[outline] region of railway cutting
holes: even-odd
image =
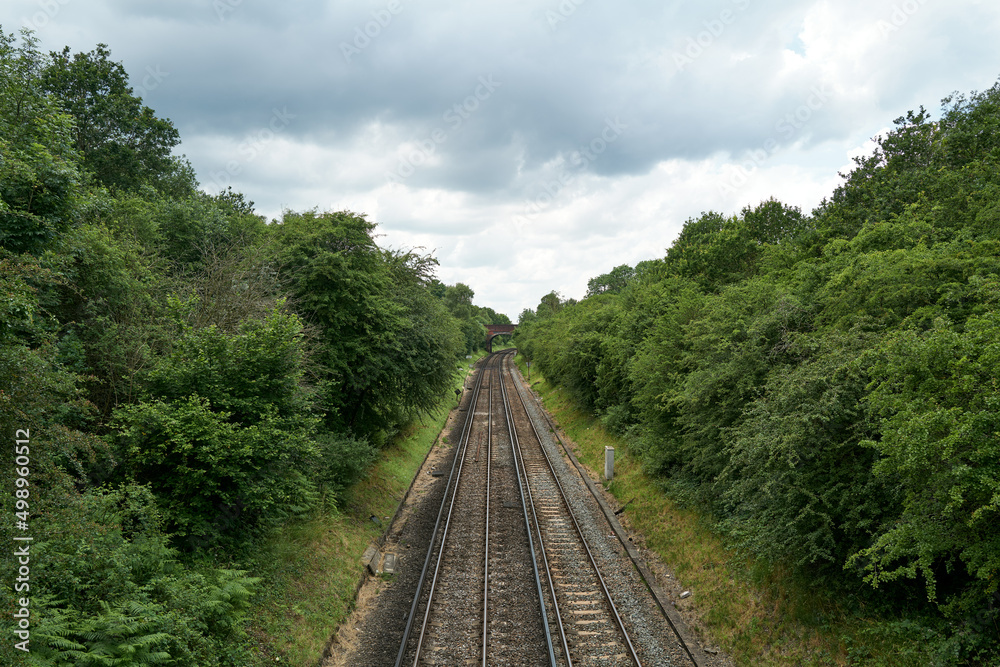
[[[412,666],[451,665],[543,665],[575,666],[697,665],[657,604],[577,471],[567,464],[512,362],[513,349],[489,355],[478,366],[451,435],[449,456],[433,466],[437,475],[403,524],[392,528],[389,539],[395,543],[395,573],[358,629],[359,637],[346,665]]]

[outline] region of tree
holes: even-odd
[[[593,278],[588,281],[588,290],[585,298],[598,294],[607,293],[619,293],[636,277],[635,269],[625,264],[613,268],[611,272]]]
[[[528,324],[535,321],[537,319],[537,315],[536,311],[530,308],[523,308],[518,318],[518,325],[521,326]]]
[[[399,419],[404,420],[411,411],[429,412],[436,406],[444,392],[451,387],[454,373],[454,360],[464,349],[459,322],[450,316],[443,302],[430,292],[437,260],[430,256],[401,251],[386,251],[386,259],[393,275],[393,297],[403,309],[404,324],[397,337],[399,341],[393,355],[398,396],[402,409]]]
[[[996,591],[1000,570],[1000,539],[995,529],[1000,513],[1000,314],[993,312],[969,319],[960,331],[941,318],[929,332],[906,329],[888,337],[872,357],[873,390],[866,401],[873,415],[881,421],[881,438],[864,443],[882,456],[873,469],[877,477],[899,484],[905,495],[902,515],[883,524],[873,545],[858,552],[851,562],[864,566],[868,580],[875,585],[901,578],[923,578],[929,598],[935,601],[947,588],[941,580],[961,567],[972,578],[977,595],[959,605],[961,614],[975,610],[976,600]]]
[[[310,397],[303,386],[303,350],[300,321],[296,316],[275,310],[264,321],[246,321],[235,334],[228,334],[213,326],[196,329],[182,325],[172,353],[162,358],[150,374],[148,390],[140,403],[116,410],[117,445],[125,467],[134,481],[150,485],[167,510],[167,516],[178,535],[204,537],[219,534],[240,539],[259,525],[305,510],[315,489],[309,479],[310,466],[319,458],[314,436],[319,420],[313,415]],[[217,525],[220,512],[233,514],[235,520],[226,526]]]
[[[541,298],[538,306],[536,312],[539,318],[546,318],[555,315],[564,305],[560,294],[556,291],[552,291]]]
[[[487,307],[476,307],[476,316],[486,324],[512,324],[510,318],[506,315],[502,313],[498,313],[491,308]]]
[[[458,283],[455,285],[445,287],[444,298],[445,303],[452,315],[459,319],[471,319],[473,316],[473,305],[472,300],[475,294],[469,286],[462,283]]]
[[[431,293],[433,260],[413,254],[385,252],[374,243],[375,224],[360,215],[344,211],[333,213],[286,213],[281,222],[269,227],[276,240],[282,276],[292,288],[298,309],[318,330],[315,360],[321,368],[319,380],[323,386],[322,405],[330,431],[349,432],[382,445],[415,410],[427,409],[453,368],[453,318]],[[460,311],[471,308],[471,289],[451,288],[452,304]],[[471,319],[466,321],[481,329],[481,324]],[[410,369],[420,377],[408,377]],[[446,288],[445,303],[450,299]]]
[[[40,81],[44,62],[37,48],[37,39],[27,30],[22,31],[21,45],[15,49],[13,35],[6,35],[0,30],[0,170],[0,246],[14,253],[26,252],[37,255],[61,232],[71,225],[81,185],[76,153],[72,145],[72,122],[46,95]]]
[[[0,29],[0,93],[0,136],[13,145],[21,146],[36,139],[35,120],[56,110],[43,89],[40,80],[44,64],[43,59],[38,49],[38,40],[30,30],[21,29],[21,46],[15,46],[15,34],[6,34]]]
[[[111,61],[107,45],[100,43],[94,51],[72,55],[68,46],[61,52],[51,52],[51,62],[42,72],[42,88],[55,96],[64,109],[75,118],[74,144],[82,157],[84,167],[94,175],[100,183],[113,190],[134,190],[144,183],[162,187],[184,166],[171,157],[171,150],[180,143],[179,134],[169,120],[158,118],[150,108],[142,104],[141,98],[134,95],[122,63]]]
[[[474,292],[469,286],[458,282],[455,286],[446,286],[443,299],[449,310],[459,323],[465,342],[465,352],[470,353],[483,347],[486,336],[485,324],[493,323],[491,317],[473,303]]]
[[[752,276],[756,272],[760,242],[753,238],[745,221],[734,216],[728,218],[716,212],[706,212],[696,219],[688,219],[681,233],[669,249],[665,260],[669,270],[698,282],[706,292],[716,292],[724,286]]]
[[[802,214],[798,207],[786,206],[774,198],[770,198],[755,207],[746,206],[740,213],[748,232],[749,236],[759,244],[775,244],[792,240],[807,229],[807,220]]]

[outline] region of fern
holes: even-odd
[[[31,664],[36,667],[125,667],[175,664],[170,654],[162,649],[163,644],[173,639],[168,633],[158,631],[155,620],[162,612],[158,605],[130,602],[114,607],[102,600],[102,613],[96,617],[82,618],[77,612],[54,609],[47,610],[45,619],[36,632],[37,650],[32,651]]]
[[[262,579],[244,576],[247,571],[239,570],[218,570],[217,585],[210,586],[207,592],[209,601],[206,605],[212,613],[210,618],[206,619],[213,630],[223,633],[230,631],[237,626],[249,604],[249,599],[252,594],[252,590]]]

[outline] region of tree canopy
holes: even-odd
[[[179,133],[169,120],[159,118],[134,94],[123,65],[113,61],[107,45],[101,44],[91,52],[71,54],[68,46],[61,52],[51,52],[49,62],[41,72],[41,89],[51,95],[74,120],[74,145],[81,157],[84,168],[95,176],[98,182],[114,190],[133,190],[144,184],[165,187],[171,175],[183,167],[171,156],[172,149],[180,143]]]

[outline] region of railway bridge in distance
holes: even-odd
[[[492,353],[492,342],[495,337],[501,335],[510,335],[516,330],[517,326],[512,324],[507,325],[503,324],[493,324],[489,325],[486,325],[486,348],[488,352]]]

